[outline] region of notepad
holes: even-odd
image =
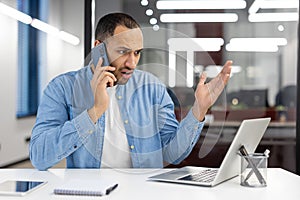
[[[61,195],[73,195],[94,196],[102,196],[107,195],[112,191],[118,186],[118,183],[109,180],[87,180],[75,179],[71,179],[61,186],[54,189],[54,194]]]

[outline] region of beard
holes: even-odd
[[[116,83],[115,84],[121,85],[125,85],[131,77],[134,71],[135,70],[128,67],[122,67],[118,69],[116,73],[116,71],[112,72],[115,76],[117,79]]]

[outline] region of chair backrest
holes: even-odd
[[[289,85],[283,88],[277,93],[276,98],[276,106],[283,106],[292,108],[296,107],[297,103],[297,98],[296,94],[297,90],[296,85]]]
[[[252,89],[250,90],[243,90],[232,92],[227,95],[227,102],[230,104],[232,104],[233,100],[236,99],[238,104],[247,108],[256,108],[267,107],[269,106],[268,101],[268,90],[266,89]]]

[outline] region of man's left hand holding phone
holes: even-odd
[[[88,113],[93,122],[95,123],[97,122],[99,117],[107,110],[109,103],[109,96],[106,89],[107,87],[111,87],[115,85],[117,81],[117,80],[113,73],[111,72],[115,71],[115,67],[110,66],[107,54],[106,49],[105,43],[102,42],[93,48],[91,54],[92,60],[93,77],[90,83],[94,96],[94,105],[88,111]]]

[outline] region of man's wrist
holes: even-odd
[[[205,119],[206,112],[202,112],[198,109],[200,108],[195,108],[195,106],[192,107],[192,112],[195,118],[199,120],[197,121],[203,122]]]
[[[103,113],[101,109],[100,108],[98,109],[94,106],[92,107],[91,107],[88,111],[89,116],[93,123],[96,124],[98,120]]]
[[[96,116],[94,111],[94,107],[93,107],[88,110],[88,114],[91,120],[95,125],[97,121],[98,121],[97,116]]]

